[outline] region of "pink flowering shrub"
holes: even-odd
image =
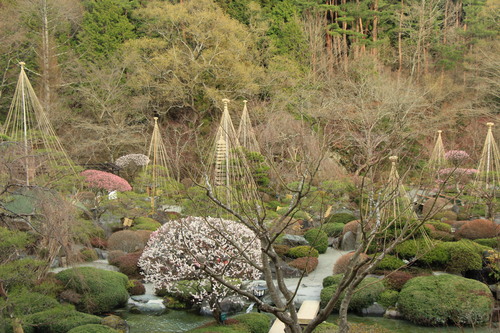
[[[122,168],[126,167],[130,165],[141,166],[146,166],[150,161],[149,157],[143,154],[130,154],[122,156],[115,161],[115,164],[121,168]]]
[[[462,150],[451,150],[445,153],[445,158],[452,163],[454,166],[458,166],[465,162],[470,157],[468,153]]]
[[[460,191],[461,187],[467,184],[472,180],[473,176],[478,173],[478,169],[454,168],[445,168],[438,171],[438,176],[439,174],[440,179],[436,180],[436,184],[442,184],[446,182],[448,184],[455,187],[456,191]]]
[[[106,172],[95,170],[86,170],[81,172],[81,176],[83,176],[88,186],[92,188],[103,189],[109,191],[130,191],[132,188],[128,182],[124,179],[116,175]]]
[[[237,222],[217,218],[187,217],[179,220],[170,221],[153,233],[138,263],[144,274],[146,282],[151,282],[156,290],[164,289],[171,293],[182,293],[184,289],[190,290],[191,297],[198,303],[205,299],[209,302],[212,310],[216,310],[220,301],[231,291],[213,277],[217,276],[222,278],[234,285],[234,279],[259,279],[261,272],[255,267],[261,265],[261,259],[260,242],[249,228]]]

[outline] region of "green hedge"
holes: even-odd
[[[269,316],[265,314],[261,313],[249,313],[247,314],[243,314],[235,316],[232,318],[243,324],[248,328],[249,332],[254,333],[267,333],[270,328],[270,323],[271,321]]]
[[[489,319],[493,305],[493,300],[491,292],[487,286],[478,281],[472,280],[457,276],[445,274],[446,275],[417,277],[410,280],[406,283],[399,295],[398,302],[398,307],[405,318],[419,325],[479,325],[487,323]]]
[[[344,224],[342,223],[325,223],[327,224],[323,224],[321,230],[325,232],[329,237],[339,237],[342,233],[343,232]]]
[[[328,236],[324,231],[317,229],[310,229],[304,234],[304,238],[308,241],[310,245],[314,247],[320,254],[325,253],[328,247]]]
[[[342,223],[344,224],[357,219],[354,215],[347,213],[338,213],[330,215],[326,218],[325,223]]]
[[[67,333],[116,333],[120,332],[116,330],[107,326],[98,324],[89,324],[81,326],[72,329]]]
[[[368,277],[363,280],[356,289],[348,308],[351,311],[358,311],[369,306],[378,300],[379,296],[385,289],[383,284],[380,279]],[[338,282],[327,287],[322,289],[320,296],[321,302],[321,306],[324,307],[331,297],[335,292],[338,286]],[[339,310],[340,302],[343,297],[343,293],[334,307],[335,310]]]
[[[100,324],[101,320],[100,317],[76,311],[73,306],[69,305],[65,306],[59,306],[55,308],[25,316],[23,319],[23,328],[25,333],[38,332],[61,333],[65,333],[74,328],[77,327],[88,324]]]
[[[399,292],[394,290],[384,290],[379,296],[379,298],[377,302],[378,303],[386,308],[392,307],[396,305],[399,296]]]
[[[73,268],[62,271],[57,274],[56,278],[64,283],[66,288],[73,290],[82,295],[80,301],[76,305],[78,310],[90,313],[97,313],[108,312],[115,308],[126,304],[129,296],[127,290],[128,280],[127,276],[121,273],[103,270],[90,267],[83,267],[79,268]]]
[[[161,224],[155,220],[151,218],[145,217],[138,217],[133,220],[133,224],[131,228],[129,229],[134,230],[147,230],[154,231],[161,227]]]
[[[316,249],[312,247],[307,245],[302,245],[304,246],[299,246],[291,248],[287,253],[287,257],[288,256],[292,258],[313,257],[319,257],[319,253]]]

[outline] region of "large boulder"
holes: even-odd
[[[348,231],[343,235],[341,243],[341,250],[344,251],[350,251],[355,250],[356,246],[356,234],[350,231]]]
[[[444,274],[442,275],[417,277],[410,280],[406,283],[402,289],[398,299],[398,308],[405,318],[419,325],[427,325],[431,326],[452,324],[455,325],[471,325],[475,326],[487,323],[490,317],[491,311],[494,303],[491,292],[484,283],[454,275]]]
[[[286,234],[283,237],[283,244],[292,247],[300,246],[305,245],[309,245],[309,242],[303,236]]]

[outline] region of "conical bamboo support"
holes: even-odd
[[[436,139],[435,144],[430,157],[428,164],[429,168],[434,171],[438,171],[439,169],[445,165],[446,161],[445,156],[445,152],[443,143],[442,138],[442,132],[443,131],[439,130],[437,131],[438,135]]]
[[[238,129],[238,138],[240,143],[242,147],[249,151],[256,152],[260,152],[260,148],[250,119],[247,107],[247,100],[243,100],[244,105]]]
[[[487,122],[488,129],[479,164],[476,179],[476,187],[484,190],[497,189],[500,185],[500,154],[498,146],[494,138],[492,130],[495,123]]]

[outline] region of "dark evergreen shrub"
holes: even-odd
[[[342,234],[344,226],[344,224],[340,223],[327,223],[322,225],[321,230],[325,232],[329,237],[338,237]]]
[[[395,306],[398,300],[399,292],[395,290],[384,290],[379,296],[379,298],[377,302],[378,303],[386,308],[392,307]]]
[[[324,232],[322,230],[316,229],[309,229],[304,235],[305,239],[309,242],[309,244],[315,248],[320,254],[325,253],[328,247],[328,235]]]
[[[375,267],[375,270],[387,270],[391,271],[396,270],[406,265],[405,264],[401,259],[391,255],[386,255]]]
[[[267,333],[270,328],[270,323],[271,321],[269,316],[265,314],[261,313],[249,313],[247,314],[243,314],[235,316],[232,318],[243,324],[248,328],[251,333]]]
[[[325,223],[340,223],[345,224],[351,221],[356,220],[356,218],[354,215],[347,213],[338,213],[330,215],[326,218]]]
[[[292,258],[313,257],[318,257],[319,255],[318,251],[314,248],[310,246],[306,245],[302,245],[304,246],[299,246],[291,248],[286,255]]]
[[[364,279],[356,289],[356,291],[353,296],[349,305],[349,311],[358,311],[369,306],[375,302],[379,297],[379,296],[385,289],[380,279],[374,278],[369,277]],[[322,289],[320,296],[321,302],[321,306],[324,307],[331,297],[335,292],[339,284],[334,284]],[[343,298],[343,293],[336,304],[334,309],[338,311],[340,306],[340,303]]]

